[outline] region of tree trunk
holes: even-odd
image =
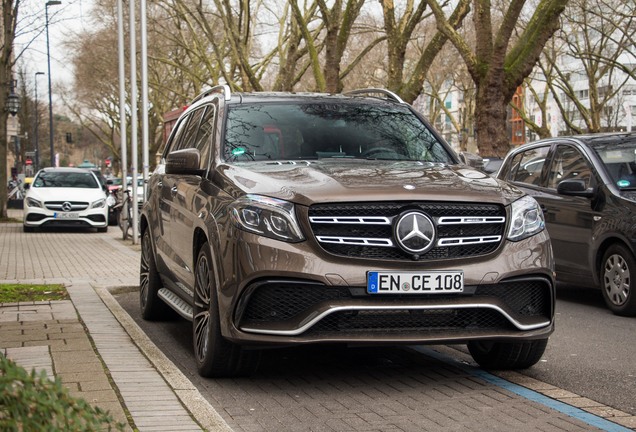
[[[501,157],[505,156],[510,147],[507,135],[507,106],[510,98],[503,82],[501,78],[501,74],[491,74],[491,78],[477,84],[476,103],[476,107],[480,107],[475,112],[475,124],[477,140],[479,144],[479,148],[481,156],[494,156]]]
[[[7,170],[7,151],[9,144],[7,140],[7,125],[8,113],[5,108],[7,97],[11,88],[10,81],[12,78],[12,67],[14,63],[13,54],[13,47],[19,4],[19,0],[2,0],[2,48],[0,52],[0,218],[7,218],[7,206],[8,196],[7,189],[8,185]]]

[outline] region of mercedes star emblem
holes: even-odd
[[[434,244],[435,232],[435,228],[430,218],[421,212],[415,211],[409,211],[400,216],[395,226],[395,236],[398,243],[403,250],[409,253],[416,254],[420,254],[429,250]]]
[[[72,210],[72,206],[70,202],[64,202],[62,205],[62,210],[66,212],[68,212]]]

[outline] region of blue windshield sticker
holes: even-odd
[[[630,186],[631,183],[627,180],[619,180],[617,183],[618,186],[621,187],[626,187]]]
[[[238,156],[242,155],[246,153],[246,149],[242,147],[237,147],[232,150],[232,155],[234,156]]]

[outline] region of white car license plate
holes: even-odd
[[[78,219],[79,217],[79,213],[77,212],[57,212],[54,214],[54,218],[59,219]]]
[[[462,293],[464,288],[463,271],[413,272],[384,272],[370,271],[367,275],[367,292],[370,294],[439,294]]]

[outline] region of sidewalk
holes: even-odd
[[[109,290],[117,287],[138,288],[139,247],[118,239],[119,229],[111,226],[107,235],[88,232],[72,234],[73,242],[64,243],[56,232],[22,234],[22,224],[0,224],[0,283],[63,283],[72,298],[65,301],[0,304],[0,352],[27,369],[45,370],[48,376],[57,376],[74,396],[81,397],[93,405],[108,410],[115,421],[125,423],[130,430],[151,431],[230,431],[229,427],[184,375],[160,352],[112,297]],[[20,211],[10,210],[10,217],[21,218]]]

